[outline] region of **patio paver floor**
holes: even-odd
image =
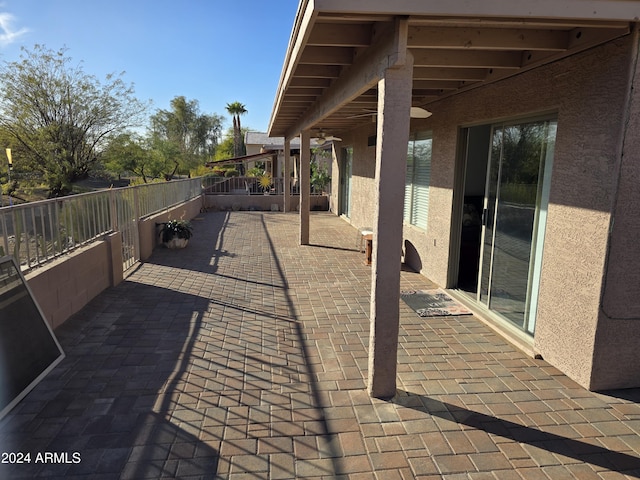
[[[542,360],[528,358],[472,316],[420,318],[402,301],[397,396],[389,402],[370,398],[366,392],[370,271],[357,247],[356,230],[332,214],[314,213],[311,218],[311,246],[299,247],[296,214],[249,212],[202,213],[194,222],[195,236],[185,251],[158,249],[120,285],[104,292],[56,332],[68,357],[0,423],[1,452],[31,452],[30,464],[14,465],[0,463],[0,478],[78,478],[107,479],[180,478],[279,479],[302,478],[498,480],[521,479],[597,479],[640,478],[640,389],[607,395],[588,392]],[[428,289],[434,285],[418,274],[403,271],[403,288]],[[59,453],[55,463],[35,462],[38,454]]]

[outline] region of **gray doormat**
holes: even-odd
[[[434,289],[432,290],[409,290],[401,292],[401,299],[417,313],[421,317],[468,315],[473,313],[457,302],[442,289]]]

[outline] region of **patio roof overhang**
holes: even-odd
[[[301,0],[285,59],[269,126],[269,135],[292,138],[304,130],[320,131],[336,136],[373,120],[377,107],[377,82],[385,65],[396,61],[395,56],[410,52],[413,56],[412,105],[425,108],[437,100],[505,78],[628,34],[632,23],[640,19],[640,2],[624,0],[484,0],[478,3],[459,0],[367,0]],[[404,36],[397,35],[397,19],[406,19]],[[405,38],[404,44],[398,44],[398,38]]]
[[[263,159],[268,159],[272,160],[274,156],[278,155],[277,151],[266,151],[257,154],[247,155],[218,161],[208,162],[205,165],[208,167],[212,167],[231,164],[245,163],[253,161],[257,161]]]

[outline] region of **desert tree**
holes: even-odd
[[[47,183],[50,197],[69,193],[72,182],[86,177],[100,161],[100,154],[111,138],[127,130],[143,125],[149,104],[139,101],[134,95],[133,86],[125,83],[122,78],[124,74],[110,74],[102,81],[84,71],[81,63],[75,63],[64,48],[57,51],[51,50],[42,45],[35,45],[31,51],[23,47],[19,61],[6,62],[0,66],[0,126],[7,131],[17,144],[21,145],[24,158],[15,158],[15,162],[23,162],[26,168],[36,173]]]
[[[183,96],[177,96],[170,103],[171,108],[167,110],[161,109],[151,116],[150,137],[152,147],[157,149],[160,156],[168,167],[163,174],[168,181],[179,171],[187,172],[213,158],[218,145],[224,117],[214,114],[205,114],[200,112],[198,100],[188,100]]]

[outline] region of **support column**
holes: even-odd
[[[283,212],[288,212],[290,208],[291,177],[290,172],[290,140],[285,139],[284,144],[284,165],[283,174],[284,178],[283,183],[283,198],[284,196]]]
[[[403,212],[407,147],[409,137],[413,58],[408,51],[405,65],[387,70],[378,84],[378,118],[376,154],[374,232],[372,263],[372,289],[370,311],[370,333],[368,375],[368,391],[371,397],[390,398],[396,394],[397,350],[398,343],[401,257],[403,233]]]
[[[300,169],[299,173],[300,193],[300,202],[299,206],[300,220],[300,245],[309,245],[309,239],[310,193],[310,163],[311,159],[310,144],[310,130],[304,130],[300,136]]]

